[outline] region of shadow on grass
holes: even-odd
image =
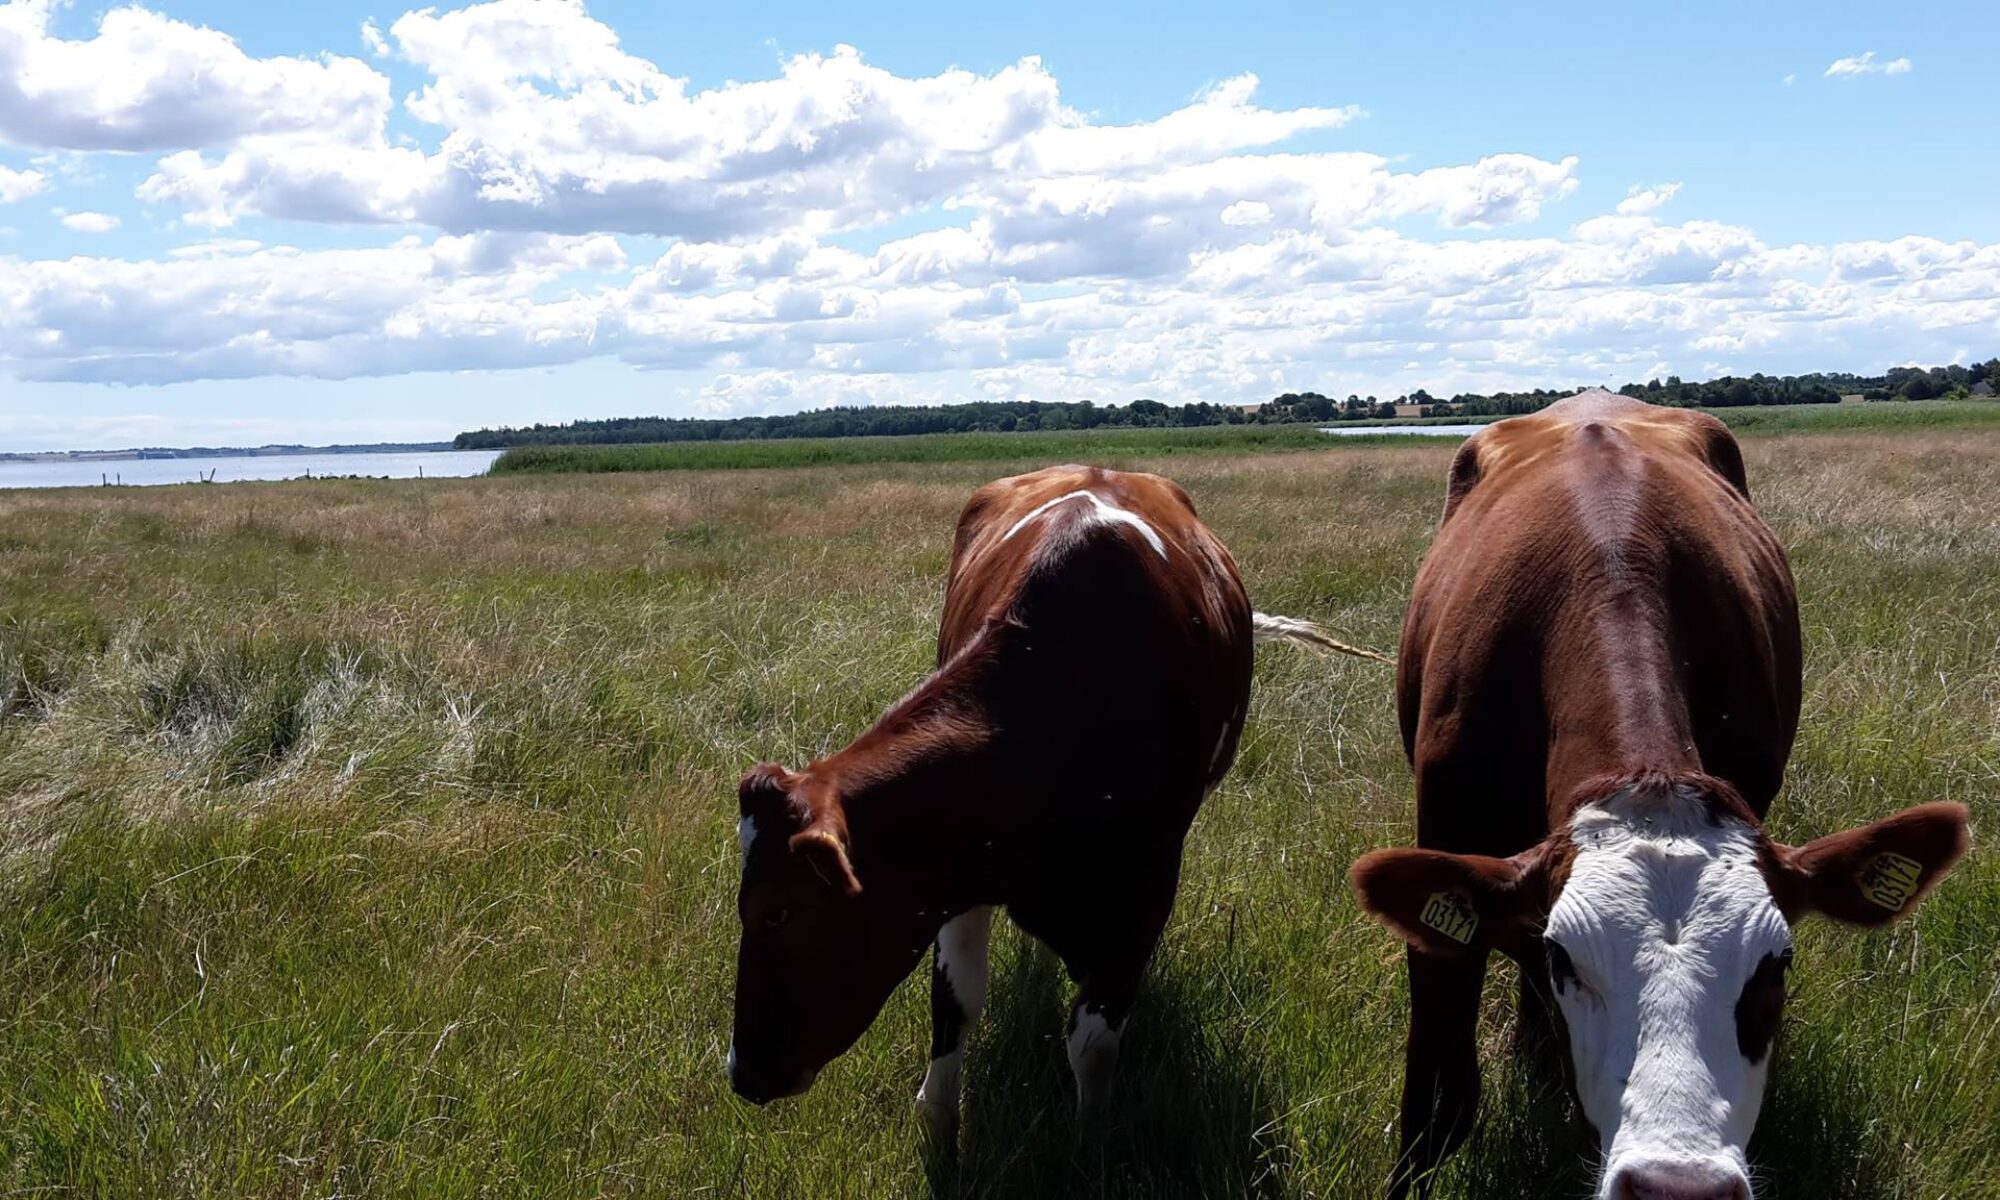
[[[1293,1153],[1283,1141],[1262,1071],[1228,1032],[1235,1026],[1208,1011],[1221,997],[1205,995],[1188,981],[1154,972],[1126,1027],[1114,1093],[1107,1112],[1087,1130],[1079,1130],[1063,1039],[1068,993],[1059,964],[1022,946],[1008,970],[996,976],[966,1084],[965,1123],[959,1151],[933,1150],[928,1163],[930,1195],[938,1200],[995,1200],[1014,1197],[1196,1197],[1279,1196]]]
[[[1885,1141],[1878,1109],[1845,1059],[1851,1048],[1835,1046],[1818,1053],[1797,1042],[1790,1048],[1796,1052],[1789,1060],[1781,1043],[1768,1097],[1748,1151],[1759,1200],[1887,1200],[1907,1194],[1893,1173],[1898,1156]]]
[[[1524,1197],[1583,1198],[1590,1196],[1597,1153],[1596,1139],[1575,1105],[1564,1057],[1569,1051],[1559,1031],[1549,1030],[1523,1038],[1502,1061],[1484,1063],[1485,1080],[1480,1121],[1472,1137],[1442,1174],[1436,1195],[1471,1200],[1520,1200]]]
[[[1016,940],[1018,951],[1001,965],[967,1078],[965,1128],[957,1152],[932,1152],[927,1165],[932,1200],[1003,1200],[1015,1197],[1272,1197],[1291,1194],[1297,1152],[1287,1139],[1269,1073],[1240,1037],[1224,984],[1156,970],[1128,1026],[1115,1095],[1101,1125],[1079,1132],[1063,1043],[1067,988],[1059,965]],[[1759,1200],[1892,1200],[1903,1193],[1859,1064],[1848,1061],[1845,1048],[1798,1040],[1784,1046],[1749,1154]],[[1572,1096],[1561,1035],[1528,1036],[1513,1052],[1487,1062],[1483,1116],[1470,1141],[1439,1174],[1435,1200],[1589,1200],[1599,1149]],[[1338,1194],[1377,1197],[1385,1178],[1358,1181]]]

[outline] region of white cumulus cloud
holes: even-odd
[[[870,64],[852,47],[792,56],[774,78],[701,90],[622,49],[616,34],[575,0],[494,0],[457,10],[409,12],[372,37],[430,76],[406,103],[409,115],[440,134],[435,151],[390,143],[380,121],[353,122],[318,137],[243,136],[209,154],[190,150],[167,157],[140,192],[148,201],[178,206],[196,223],[220,227],[249,214],[298,219],[427,224],[443,229],[510,228],[568,232],[603,229],[713,241],[760,237],[794,226],[825,230],[874,224],[935,203],[978,203],[1019,180],[1142,175],[1278,142],[1305,131],[1340,127],[1359,115],[1353,107],[1270,110],[1254,104],[1255,76],[1230,78],[1156,121],[1101,126],[1063,104],[1054,77],[1033,57],[986,76],[956,69],[927,77],[902,77]]]
[[[45,172],[31,169],[14,169],[0,166],[0,203],[13,203],[38,193],[46,188],[48,181]]]
[[[1823,73],[1823,78],[1857,77],[1867,75],[1899,75],[1909,73],[1913,68],[1913,62],[1907,57],[1900,57],[1890,60],[1878,60],[1876,53],[1871,50],[1859,56],[1841,58],[1834,61]]]
[[[116,216],[94,211],[69,212],[60,216],[60,223],[72,231],[88,233],[106,233],[118,228],[121,222]]]
[[[1584,162],[1497,151],[1465,161],[1407,162],[1394,146],[1356,145],[1369,128],[1353,104],[1264,107],[1254,74],[1225,78],[1151,118],[1114,124],[1071,106],[1048,65],[1032,56],[996,70],[899,74],[846,47],[785,57],[763,77],[704,89],[628,49],[577,0],[494,0],[361,25],[361,49],[414,79],[392,96],[387,76],[358,58],[249,56],[230,36],[133,7],[110,9],[86,39],[53,35],[50,0],[0,4],[0,142],[45,149],[26,171],[0,167],[0,200],[47,188],[103,188],[108,154],[144,155],[130,224],[160,244],[142,256],[0,254],[0,378],[144,384],[281,376],[323,379],[558,365],[603,357],[662,372],[661,409],[728,412],[991,397],[1250,402],[1284,390],[1470,390],[1623,378],[1947,360],[2000,345],[2000,246],[1923,238],[1774,246],[1752,229],[1687,214],[1675,182],[1636,186],[1613,205],[1579,208]],[[59,215],[73,228],[111,228],[117,208]],[[1857,74],[1892,71],[1866,55]]]
[[[102,14],[94,38],[68,41],[49,32],[56,0],[11,0],[0,6],[0,143],[39,148],[109,151],[157,151],[225,144],[245,137],[281,135],[350,138],[378,129],[389,108],[388,80],[358,60],[328,55],[318,59],[250,57],[225,33],[183,23],[139,7],[116,7]]]
[[[1638,215],[1651,212],[1671,200],[1681,187],[1679,181],[1646,187],[1634,186],[1629,190],[1626,198],[1617,205],[1616,212],[1620,215]]]

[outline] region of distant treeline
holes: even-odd
[[[1166,428],[1394,418],[1402,405],[1425,417],[1511,415],[1535,411],[1579,388],[1486,394],[1463,393],[1442,400],[1421,389],[1387,400],[1353,394],[1341,400],[1314,392],[1287,393],[1255,407],[1201,403],[1175,406],[1144,398],[1125,405],[1098,406],[1090,402],[1003,401],[923,406],[891,405],[824,409],[786,415],[717,419],[638,417],[477,430],[459,434],[452,444],[459,449],[496,449],[521,445],[622,444],[1116,428]],[[1731,407],[1831,403],[1854,393],[1871,400],[1923,400],[1992,394],[2000,385],[2000,357],[1968,366],[1893,368],[1878,376],[1831,373],[1784,376],[1725,377],[1691,384],[1676,376],[1623,385],[1620,392],[1658,404],[1686,407]]]
[[[487,449],[523,445],[638,443],[911,435],[916,434],[1168,427],[1260,423],[1261,413],[1203,403],[1175,406],[1142,399],[1127,405],[1097,406],[1089,402],[1000,401],[928,406],[889,405],[824,409],[788,415],[723,419],[663,418],[621,418],[460,433],[453,444],[459,449]]]

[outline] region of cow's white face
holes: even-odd
[[[1566,829],[1509,859],[1414,848],[1376,850],[1357,860],[1349,875],[1361,904],[1418,952],[1446,960],[1501,949],[1519,958],[1541,936],[1569,1036],[1582,1106],[1600,1135],[1605,1165],[1598,1200],[1750,1200],[1743,1150],[1758,1115],[1783,1001],[1793,920],[1815,912],[1857,927],[1880,927],[1911,913],[1968,849],[1968,809],[1957,802],[1924,804],[1796,847],[1770,841],[1726,782],[1697,774],[1678,781],[1643,772],[1601,800],[1582,804]],[[1450,1039],[1460,1032],[1413,1010],[1411,1038]],[[1465,1025],[1463,1069],[1475,1072],[1470,1024]]]
[[[1733,816],[1718,815],[1694,794],[1671,804],[1620,796],[1580,811],[1569,830],[1577,851],[1570,874],[1548,916],[1545,941],[1555,992],[1567,1029],[1580,1101],[1605,1150],[1599,1200],[1747,1200],[1750,1194],[1744,1150],[1761,1105],[1791,949],[1791,932],[1760,869],[1758,832]]]

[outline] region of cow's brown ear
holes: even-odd
[[[1480,444],[1478,438],[1468,438],[1455,454],[1449,469],[1446,500],[1441,520],[1448,520],[1457,507],[1478,481],[1481,473],[1480,454]]]
[[[858,896],[863,889],[853,870],[844,837],[825,820],[815,822],[789,840],[790,849],[802,858],[823,881],[845,896]]]
[[[1510,947],[1545,917],[1546,888],[1542,886],[1544,854],[1539,847],[1509,859],[1417,849],[1386,849],[1365,854],[1350,870],[1350,881],[1363,908],[1411,946],[1428,953],[1450,956]]]
[[[1773,891],[1782,908],[1794,919],[1814,911],[1847,924],[1882,926],[1909,914],[1969,849],[1968,810],[1963,804],[1939,802],[1917,806],[1871,824],[1823,837],[1801,846],[1773,846],[1779,869]]]

